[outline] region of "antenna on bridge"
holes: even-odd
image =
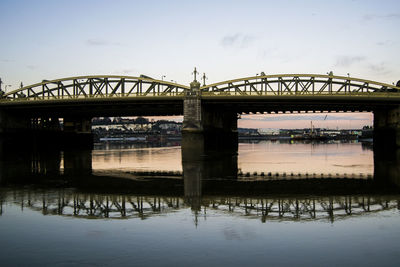
[[[196,68],[195,66],[194,71],[192,74],[194,74],[194,81],[198,81],[196,79],[196,74],[197,76],[198,72]]]
[[[209,78],[207,77],[206,76],[204,72],[203,74],[203,78],[202,76],[203,82],[203,86],[205,86],[206,85],[205,80]]]

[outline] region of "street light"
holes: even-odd
[[[162,82],[163,80],[166,76],[164,75],[162,75]]]

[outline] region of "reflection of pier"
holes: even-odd
[[[254,219],[259,219],[263,222],[275,220],[286,221],[323,220],[332,222],[336,220],[394,209],[400,210],[400,201],[399,196],[382,196],[359,195],[355,196],[330,196],[308,197],[280,197],[276,196],[262,197],[212,197],[208,196],[201,198],[196,214],[204,216],[211,212],[224,213]],[[191,207],[182,197],[174,196],[113,195],[103,194],[82,193],[64,189],[56,190],[32,190],[10,189],[1,193],[0,198],[1,213],[7,212],[7,203],[13,203],[19,205],[22,209],[26,208],[40,212],[45,215],[51,215],[68,216],[89,219],[99,219],[104,218],[123,219],[132,218],[145,219],[165,214],[174,213]]]

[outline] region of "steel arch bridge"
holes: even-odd
[[[108,75],[96,75],[94,76],[81,76],[52,80],[45,80],[40,83],[26,86],[3,95],[3,99],[15,101],[26,100],[54,100],[92,98],[135,97],[178,96],[184,96],[184,91],[190,87],[166,81],[157,80],[147,77],[139,77]]]
[[[385,98],[400,98],[400,87],[390,84],[356,78],[330,75],[308,74],[278,74],[272,75],[255,76],[225,81],[200,87],[200,95],[205,98],[210,97],[272,97],[277,96],[281,97],[290,96],[330,96],[365,97],[375,96]],[[139,77],[108,75],[96,75],[94,76],[82,76],[51,80],[44,80],[43,82],[27,86],[2,95],[0,102],[15,102],[37,100],[62,100],[108,98],[150,98],[165,97],[184,98],[190,87],[176,83],[153,79],[148,77]]]
[[[303,96],[308,95],[338,95],[355,96],[388,93],[393,93],[400,92],[400,87],[384,83],[356,78],[330,75],[308,74],[278,74],[272,75],[255,76],[220,82],[201,87],[202,95],[223,95],[246,96],[294,96],[299,95]]]

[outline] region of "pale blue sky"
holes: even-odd
[[[8,89],[16,89],[21,81],[26,85],[45,80],[79,75],[102,74],[116,74],[137,76],[143,74],[159,79],[166,74],[166,80],[173,80],[186,85],[192,78],[191,73],[194,66],[209,77],[208,83],[242,77],[252,76],[263,71],[268,74],[289,73],[324,73],[331,71],[339,75],[344,75],[390,83],[400,80],[400,1],[373,0],[323,1],[284,1],[207,1],[141,1],[97,0],[39,1],[0,0],[0,41],[0,76],[5,84],[11,85]]]

